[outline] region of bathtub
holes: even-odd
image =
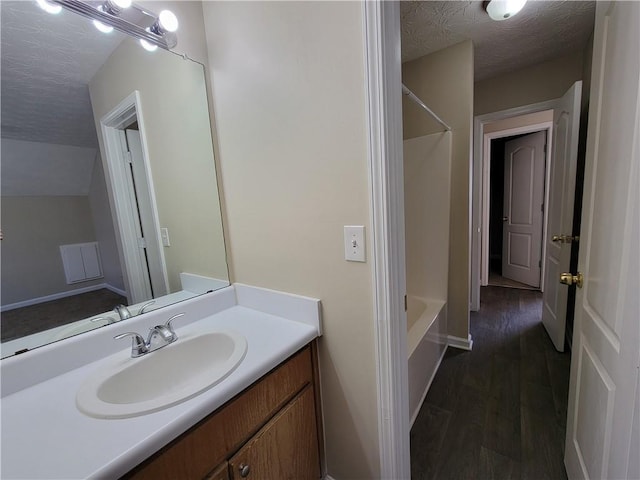
[[[426,299],[421,297],[409,296],[407,300],[407,333],[408,367],[409,399],[409,410],[411,417],[411,426],[414,423],[432,381],[443,357],[447,346],[447,319],[446,302],[441,300]]]

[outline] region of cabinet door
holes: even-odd
[[[220,465],[213,471],[206,476],[203,480],[230,480],[228,469],[228,462],[225,461],[224,463]]]
[[[232,479],[247,478],[257,480],[288,479],[292,480],[315,479],[320,478],[317,430],[313,388],[308,386],[254,436],[229,462]]]

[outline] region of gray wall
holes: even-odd
[[[1,297],[3,306],[9,304],[101,283],[102,279],[95,280],[67,286],[59,248],[60,245],[95,241],[96,237],[93,228],[88,196],[3,196],[1,206],[3,239],[1,253],[2,270]]]

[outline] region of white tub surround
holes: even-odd
[[[409,401],[410,425],[415,421],[447,348],[447,313],[446,302],[439,300],[425,299],[417,297],[409,297],[407,314],[408,320],[408,331],[407,335],[408,355]]]
[[[232,286],[119,323],[106,326],[78,337],[73,337],[2,361],[2,455],[1,478],[28,478],[117,478],[141,462],[250,385],[301,348],[321,334],[320,300],[241,285]],[[76,408],[75,396],[80,384],[108,361],[105,357],[130,355],[130,341],[113,341],[114,335],[128,331],[146,332],[148,328],[164,322],[171,316],[182,312],[186,314],[175,323],[177,336],[212,330],[232,330],[244,335],[248,343],[246,357],[234,372],[217,385],[195,397],[161,411],[132,418],[113,420],[90,418]]]

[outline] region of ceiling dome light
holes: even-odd
[[[36,0],[37,3],[40,7],[41,8],[48,13],[53,14],[59,14],[62,10],[62,6],[58,4],[56,4],[47,0]]]
[[[144,49],[150,52],[155,52],[153,51],[157,50],[158,46],[151,43],[144,39],[139,39],[140,43]]]
[[[484,6],[488,14],[493,20],[500,21],[508,19],[515,15],[524,7],[526,0],[491,0]]]

